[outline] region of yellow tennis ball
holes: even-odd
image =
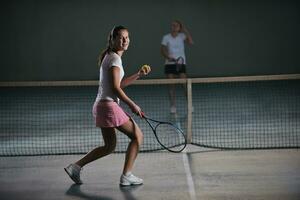
[[[150,70],[150,66],[148,65],[143,65],[143,67],[142,68],[147,71],[149,71]]]
[[[148,72],[152,69],[151,68],[148,64],[147,66]]]
[[[142,68],[142,70],[146,71],[144,72],[149,72],[151,68],[150,67],[149,65],[143,65]]]

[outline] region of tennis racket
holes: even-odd
[[[159,121],[148,117],[143,113],[142,112],[142,116],[151,128],[159,144],[165,149],[171,152],[176,153],[183,151],[187,144],[187,141],[185,136],[182,130],[175,125],[170,122]]]
[[[184,64],[184,58],[180,56],[180,57],[177,58],[175,62],[176,67],[176,71],[179,72],[182,68]]]

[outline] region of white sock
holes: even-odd
[[[130,170],[129,172],[127,172],[123,175],[128,176],[132,174]]]

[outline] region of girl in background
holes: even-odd
[[[187,78],[186,71],[186,64],[185,47],[185,43],[192,45],[194,43],[191,35],[187,29],[183,24],[183,23],[178,20],[174,20],[171,24],[171,32],[163,36],[161,43],[161,51],[162,55],[165,59],[165,72],[166,77],[171,79],[176,78]],[[170,111],[173,115],[176,113],[175,90],[175,86],[171,84],[169,91],[170,102],[171,106]],[[180,58],[182,58],[182,63],[179,69],[176,62]]]

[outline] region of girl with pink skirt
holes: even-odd
[[[134,113],[142,117],[141,108],[130,99],[123,90],[123,88],[129,85],[140,77],[146,75],[151,71],[150,67],[146,68],[142,67],[138,72],[128,77],[124,78],[124,71],[121,58],[123,54],[127,49],[129,45],[129,32],[124,26],[118,26],[113,28],[108,37],[108,47],[99,55],[98,64],[100,69],[98,94],[93,107],[93,114],[96,126],[100,128],[104,141],[104,146],[100,146],[92,150],[79,160],[71,164],[65,168],[65,171],[76,184],[82,184],[80,177],[80,173],[83,166],[93,161],[109,154],[113,152],[116,146],[116,129],[127,135],[130,139],[125,158],[125,161],[122,174],[120,178],[120,186],[138,185],[143,184],[143,180],[132,174],[132,171],[134,163],[143,140],[143,136],[142,132],[138,126],[133,120],[119,105],[120,100],[127,104],[132,111]]]

